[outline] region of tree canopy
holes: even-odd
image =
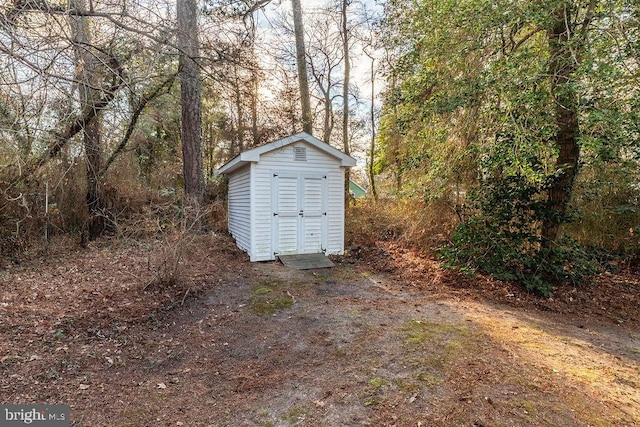
[[[638,102],[638,3],[631,1],[492,1],[438,1],[388,2],[385,26],[391,33],[386,46],[393,59],[388,70],[390,84],[381,121],[379,171],[393,173],[397,192],[426,198],[454,197],[469,207],[457,241],[456,261],[536,276],[550,256],[543,249],[552,247],[560,241],[562,227],[571,222],[585,224],[590,215],[602,215],[633,203],[637,191],[638,121],[634,112]],[[627,232],[629,223],[616,214],[621,224],[610,224],[612,234]],[[584,209],[595,198],[600,198],[602,210]],[[622,197],[612,201],[611,187]]]

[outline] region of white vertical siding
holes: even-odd
[[[258,259],[274,259],[271,230],[273,214],[271,203],[271,181],[274,173],[280,172],[327,176],[328,201],[327,206],[327,219],[326,254],[340,254],[344,251],[344,172],[340,165],[339,160],[302,141],[262,154],[259,163],[255,165],[253,177],[255,191],[253,200],[255,204],[253,225],[256,231],[254,235],[254,256]],[[294,161],[295,155],[294,147],[306,147],[306,161]]]
[[[253,165],[253,209],[254,215],[253,224],[253,260],[257,261],[272,260],[276,258],[273,253],[272,244],[271,223],[273,215],[271,188],[272,190],[272,172],[263,166],[262,161]]]
[[[327,222],[327,244],[326,253],[331,254],[342,254],[344,251],[344,169],[337,167],[328,174],[328,199]]]
[[[326,194],[324,200],[306,200],[305,209],[315,211],[326,207],[327,215],[319,219],[309,218],[309,228],[301,232],[304,246],[300,251],[313,251],[318,245],[317,234],[321,232],[321,247],[329,254],[341,254],[344,250],[344,169],[340,167],[340,160],[304,141],[300,141],[262,154],[259,162],[248,165],[229,174],[229,231],[236,240],[238,246],[249,253],[251,261],[275,260],[274,244],[284,237],[281,232],[288,236],[294,231],[283,229],[275,236],[273,232],[274,213],[279,207],[277,194],[272,194],[272,189],[279,188],[274,183],[274,174],[327,177],[326,182],[322,182],[322,191],[312,185],[307,189],[303,186],[298,190],[310,197],[319,194]],[[295,149],[305,146],[306,150]],[[303,150],[307,156],[302,156]]]
[[[229,176],[228,205],[228,228],[230,233],[236,240],[237,246],[251,254],[251,189],[251,168],[247,166],[234,173]]]

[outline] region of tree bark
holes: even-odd
[[[244,112],[242,100],[242,89],[243,84],[240,79],[239,72],[239,65],[235,62],[233,65],[233,81],[234,99],[237,116],[237,121],[235,137],[235,142],[236,148],[232,154],[234,156],[244,151],[244,137],[245,131],[244,116]]]
[[[101,137],[101,114],[97,111],[93,119],[85,124],[83,130],[83,141],[86,165],[86,203],[88,216],[86,230],[88,240],[94,240],[104,232],[107,226],[104,199],[102,195],[100,174],[103,166],[103,151]],[[91,39],[88,18],[83,16],[75,16],[71,18],[73,35],[78,85],[79,104],[83,111],[90,106],[96,105],[101,96],[101,91],[96,89],[99,85],[99,80],[96,75],[99,61],[95,53],[89,50]],[[74,0],[73,5],[76,10],[86,10],[85,0]]]
[[[257,147],[260,142],[260,133],[258,123],[258,100],[259,96],[258,91],[259,84],[258,81],[258,77],[257,64],[251,69],[251,87],[250,91],[251,107],[250,105],[251,113],[251,122],[252,144],[253,147]]]
[[[197,0],[177,0],[177,15],[178,33],[177,40],[179,51],[179,73],[181,85],[181,130],[184,186],[186,198],[198,202],[204,192],[204,183],[202,153],[201,147],[202,141],[201,129],[202,125],[201,88],[200,73],[197,61],[199,52],[197,28]]]
[[[543,221],[542,232],[543,245],[549,246],[557,239],[560,226],[564,221],[572,194],[573,186],[578,170],[580,151],[578,140],[580,132],[577,107],[577,94],[572,81],[572,77],[578,66],[577,58],[575,50],[576,46],[571,46],[573,29],[570,24],[569,11],[570,2],[566,2],[565,7],[561,7],[555,10],[553,16],[553,23],[548,33],[548,42],[551,83],[551,91],[555,105],[556,144],[558,149],[558,155],[555,165],[556,174],[549,184],[547,203],[548,212]]]
[[[250,101],[251,123],[252,145],[253,147],[257,147],[260,142],[259,116],[258,108],[259,94],[259,61],[257,60],[256,45],[256,23],[254,19],[251,20],[250,35],[250,40],[251,44],[250,49],[251,58],[250,79]]]
[[[313,130],[313,121],[311,109],[309,86],[306,59],[306,52],[304,38],[304,30],[302,16],[302,10],[300,0],[292,0],[292,4],[296,45],[296,57],[299,87],[301,99],[302,119],[302,125],[303,131],[312,134]]]
[[[375,58],[368,55],[371,60],[371,76],[370,74],[371,82],[371,104],[370,111],[371,133],[370,146],[368,170],[369,184],[371,192],[375,200],[378,200],[377,191],[375,183],[374,166],[375,157],[376,137],[375,105]]]
[[[349,119],[350,115],[349,108],[349,91],[351,64],[350,63],[349,40],[349,34],[347,18],[347,9],[349,4],[349,0],[342,0],[341,11],[341,29],[343,46],[344,69],[343,96],[342,133],[343,150],[345,154],[350,155],[349,136]],[[348,207],[351,201],[350,186],[350,169],[346,167],[345,174],[345,202],[345,206]]]

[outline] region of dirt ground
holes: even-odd
[[[603,273],[589,287],[557,289],[553,298],[531,296],[517,286],[480,277],[468,278],[441,269],[437,262],[388,243],[370,249],[352,248],[332,269],[295,271],[276,263],[250,263],[227,236],[209,235],[190,240],[100,241],[83,250],[64,238],[54,242],[47,255],[37,254],[18,265],[5,265],[0,274],[0,402],[5,403],[60,403],[70,405],[73,426],[437,426],[638,426],[640,418],[640,275],[622,267],[622,273]]]

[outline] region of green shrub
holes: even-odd
[[[597,263],[574,241],[565,236],[550,245],[542,245],[540,227],[548,211],[546,207],[544,184],[520,173],[514,173],[509,175],[486,179],[482,187],[471,192],[470,198],[472,215],[460,224],[452,236],[451,243],[441,248],[440,255],[444,260],[445,266],[466,270],[481,270],[499,279],[517,281],[533,292],[546,296],[550,296],[553,285],[562,283],[581,284],[591,275],[598,271]]]

